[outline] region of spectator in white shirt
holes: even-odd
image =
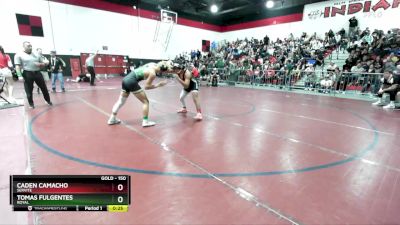
[[[330,63],[327,67],[327,72],[334,72],[337,67],[338,69],[338,67],[334,62],[330,62]]]

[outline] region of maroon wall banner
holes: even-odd
[[[202,40],[202,51],[205,52],[209,52],[210,50],[210,41],[208,40]]]
[[[33,16],[20,14],[16,14],[16,16],[19,32],[20,35],[31,36],[43,37],[44,36],[43,31],[43,29],[41,17],[37,16]]]

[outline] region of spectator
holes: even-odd
[[[90,74],[80,74],[77,78],[76,76],[76,80],[70,80],[73,82],[78,82],[76,83],[81,82],[90,82]]]
[[[342,72],[341,74],[338,68],[335,71],[336,77],[338,77],[336,87],[336,91],[339,92],[341,91],[344,95],[345,94],[348,83],[351,77],[349,71],[347,69],[343,70],[343,74]],[[342,86],[342,90],[340,90],[341,88]]]
[[[333,71],[328,71],[330,72],[325,73],[325,75],[323,79],[321,80],[320,84],[323,89],[322,92],[325,93],[329,93],[335,79],[335,75],[334,75]]]
[[[355,80],[357,84],[358,84],[365,79],[364,78],[362,75],[363,72],[365,72],[365,70],[362,66],[362,63],[359,61],[358,61],[356,66],[353,66],[351,69],[352,74],[351,77],[351,81],[354,85]]]
[[[339,46],[340,44],[340,49],[344,54],[346,49],[347,49],[348,43],[348,39],[344,36],[342,34],[340,41]]]
[[[334,40],[335,38],[335,42],[337,43],[338,47],[341,42],[342,37],[338,31],[335,35]]]
[[[373,103],[373,105],[378,106],[384,106],[383,108],[386,109],[394,109],[395,107],[395,101],[397,93],[400,91],[400,76],[394,76],[393,71],[387,70],[385,70],[383,79],[382,83],[383,83],[378,93],[379,100],[377,102]],[[390,98],[390,102],[386,107],[382,98],[384,93],[385,93],[389,94]]]
[[[294,67],[291,60],[288,59],[286,62],[285,67],[285,85],[291,86],[289,85],[291,85],[292,77],[291,79],[293,69]]]
[[[331,28],[328,32],[328,36],[330,40],[331,39],[335,37],[335,35],[333,31],[332,30]]]
[[[52,90],[54,94],[56,91],[56,81],[58,80],[60,81],[60,85],[62,92],[65,92],[64,82],[63,75],[63,71],[66,65],[64,61],[59,57],[56,56],[56,51],[54,50],[49,53],[51,54],[50,61],[50,69],[52,81]]]
[[[324,58],[323,53],[322,51],[318,51],[316,52],[316,56],[315,60],[316,58],[316,64],[314,65],[319,66],[323,66],[324,64]]]
[[[192,76],[196,79],[199,77],[199,73],[198,69],[193,65],[195,64],[191,64],[191,68]]]
[[[13,66],[11,60],[10,56],[7,53],[6,55],[2,46],[0,46],[0,76],[3,76],[7,85],[4,86],[7,92],[8,96],[8,101],[12,103],[15,103],[15,100],[13,96],[14,82],[12,75],[12,71],[11,70]]]
[[[377,75],[376,73],[375,75],[375,69],[374,64],[370,63],[367,71],[368,73],[366,79],[367,79],[361,91],[361,93],[364,93],[369,90],[370,88],[372,93],[375,93],[379,90],[376,90],[379,84],[379,79]]]
[[[346,33],[345,29],[343,27],[338,33],[342,36],[340,37],[344,37]]]
[[[40,69],[42,70],[40,71],[43,77],[47,87],[47,83],[50,79],[49,78],[49,68],[44,67]],[[47,63],[48,64],[49,64],[49,60],[42,54],[42,50],[41,48],[37,48],[36,51],[38,57],[41,58],[42,58],[43,62]],[[37,87],[37,93],[40,94],[40,89],[41,88]]]
[[[308,65],[304,72],[305,72],[306,79],[305,82],[305,90],[313,90],[314,87],[315,89],[315,84],[316,76],[313,65],[312,64],[308,64]]]
[[[217,68],[213,68],[213,69],[210,76],[210,80],[211,86],[216,87],[218,86],[218,83],[219,77]]]
[[[86,60],[85,63],[88,73],[89,72],[91,76],[90,86],[95,86],[95,83],[94,83],[96,75],[95,73],[94,66],[94,58],[97,56],[98,52],[97,50],[95,54],[92,53]],[[139,68],[142,64],[143,66],[143,62],[141,60],[140,63]]]
[[[396,76],[400,75],[400,65],[399,63],[396,67],[396,71],[395,69],[394,73]]]
[[[196,57],[197,55],[197,59],[201,59],[201,53],[199,49],[197,51]]]
[[[371,33],[368,31],[369,32],[365,33],[362,39],[362,42],[365,42],[369,45],[371,45],[374,39]]]
[[[334,62],[330,62],[330,63],[327,67],[327,72],[334,72],[337,67],[338,69],[338,67]]]

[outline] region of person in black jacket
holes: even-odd
[[[49,67],[50,73],[51,71],[52,89],[53,93],[57,92],[56,91],[56,80],[59,80],[62,92],[65,92],[63,75],[63,71],[66,65],[64,61],[60,58],[56,56],[56,51],[51,51],[50,53],[51,55]]]
[[[353,16],[353,17],[349,19],[349,37],[352,37],[354,33],[354,32],[358,26],[358,19],[357,21],[356,17]]]

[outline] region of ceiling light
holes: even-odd
[[[272,0],[268,0],[266,3],[266,7],[268,8],[272,8],[274,6],[274,2]]]
[[[210,9],[212,13],[214,13],[218,12],[218,7],[214,4],[213,4]]]

